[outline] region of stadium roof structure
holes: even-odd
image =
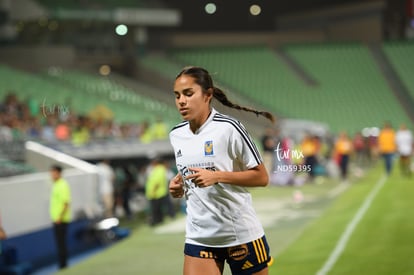
[[[105,0],[101,1],[75,1],[65,0],[61,1],[41,0],[36,1],[46,10],[50,18],[62,20],[81,20],[98,21],[145,26],[176,26],[180,24],[181,20],[180,11],[167,8],[161,1],[149,1],[145,0],[133,1],[132,0],[122,1]]]
[[[183,19],[183,23],[179,28],[183,30],[214,31],[242,31],[246,30],[265,31],[274,30],[278,27],[276,22],[278,17],[296,13],[305,12],[311,13],[318,10],[332,8],[338,6],[359,4],[380,3],[385,4],[391,0],[307,0],[287,1],[279,0],[267,1],[263,0],[251,1],[205,0],[207,1],[179,0],[169,0],[164,2],[171,8],[179,9],[182,13]],[[214,12],[209,14],[206,6],[210,4],[214,4]],[[250,10],[254,6],[259,7],[259,12],[253,13]]]

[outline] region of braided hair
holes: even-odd
[[[183,75],[188,75],[195,79],[195,82],[202,87],[204,93],[210,89],[211,89],[213,93],[213,97],[217,100],[222,104],[228,107],[236,109],[254,113],[258,116],[261,115],[273,122],[275,121],[274,116],[270,112],[264,111],[260,111],[252,108],[241,106],[237,104],[232,103],[227,97],[225,93],[219,88],[214,86],[213,81],[209,73],[206,69],[200,67],[192,66],[185,67],[177,76],[176,79]]]

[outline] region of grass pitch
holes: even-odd
[[[344,231],[384,172],[380,166],[373,169],[366,175],[347,184],[328,179],[323,182],[296,187],[287,186],[283,187],[271,186],[264,188],[256,188],[251,190],[257,212],[265,227],[266,235],[275,261],[270,270],[269,274],[299,275],[316,274],[331,254]],[[371,274],[375,275],[388,274],[414,274],[414,263],[411,259],[414,252],[414,224],[410,210],[414,208],[414,179],[400,177],[397,170],[387,180],[376,196],[346,243],[343,251],[328,274]],[[58,274],[89,274],[144,274],[157,275],[182,274],[184,231],[184,215],[179,215],[176,220],[167,222],[156,228],[150,228],[141,222],[123,223],[132,228],[131,236],[78,264],[72,266]],[[298,190],[302,196],[298,198],[295,194]],[[227,266],[224,274],[230,274]]]
[[[338,259],[328,274],[371,274],[375,275],[388,274],[414,274],[414,263],[411,259],[414,251],[414,224],[410,211],[414,206],[414,201],[412,197],[414,193],[414,179],[404,178],[399,175],[397,170],[386,180],[384,186],[381,188],[350,237]],[[313,221],[299,238],[277,257],[277,262],[271,269],[270,274],[316,274],[330,255],[341,236],[369,193],[380,179],[382,174],[381,166],[376,168],[365,177],[354,184],[333,203],[320,218]]]

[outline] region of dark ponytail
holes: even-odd
[[[261,115],[273,122],[275,122],[275,120],[273,116],[270,112],[264,111],[260,111],[247,107],[241,106],[237,104],[235,104],[228,100],[228,99],[224,92],[220,89],[216,87],[213,87],[213,94],[214,98],[220,102],[222,104],[228,107],[236,109],[254,113],[258,116]]]
[[[270,112],[264,111],[259,111],[251,108],[238,105],[231,102],[223,91],[213,85],[213,81],[208,71],[200,67],[189,66],[184,68],[177,76],[176,79],[183,75],[188,75],[194,78],[196,83],[201,86],[204,92],[207,92],[210,88],[213,93],[213,97],[217,100],[222,104],[228,107],[249,112],[254,112],[257,116],[261,115],[273,122],[275,122],[274,116]]]

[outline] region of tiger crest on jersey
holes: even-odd
[[[210,156],[214,155],[213,145],[213,141],[205,141],[204,148],[204,155],[206,156]]]

